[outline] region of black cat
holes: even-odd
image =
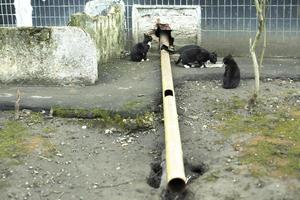
[[[201,47],[197,45],[191,44],[193,45],[186,45],[182,47],[175,51],[175,52],[180,54],[184,51],[190,49],[201,49]]]
[[[132,61],[140,62],[141,61],[148,60],[147,58],[147,54],[149,49],[151,46],[152,37],[150,35],[144,34],[144,38],[143,42],[138,43],[132,47],[130,56]]]
[[[201,68],[202,64],[205,68],[206,67],[205,64],[209,59],[211,63],[215,64],[217,61],[217,54],[214,52],[211,53],[205,49],[201,47],[197,46],[194,46],[197,48],[191,48],[190,44],[186,46],[181,48],[184,48],[181,53],[179,58],[176,63],[177,64],[181,63],[179,62],[181,61],[185,68],[187,68],[191,67],[191,63],[197,62],[200,66]]]
[[[225,71],[223,77],[223,83],[222,87],[226,89],[231,89],[235,88],[239,85],[240,79],[240,70],[237,64],[233,58],[232,55],[229,54],[228,56],[224,57],[223,62],[225,66]]]

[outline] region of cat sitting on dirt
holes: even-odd
[[[226,89],[231,89],[235,88],[239,85],[240,79],[240,72],[239,68],[237,64],[233,58],[232,55],[229,54],[228,56],[224,57],[223,62],[225,66],[225,71],[223,77],[223,83],[222,87]]]
[[[191,63],[197,62],[201,68],[202,64],[204,68],[206,68],[205,64],[208,60],[212,63],[215,64],[217,61],[217,54],[214,52],[211,53],[207,50],[199,46],[195,45],[186,45],[177,51],[177,52],[181,52],[179,58],[176,63],[177,64],[179,64],[181,61],[185,68],[189,68],[192,66]]]
[[[144,38],[143,42],[138,43],[132,47],[130,56],[132,61],[139,62],[146,60],[148,61],[147,56],[148,50],[150,49],[151,45],[152,37],[150,35],[144,34]]]

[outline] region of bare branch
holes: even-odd
[[[16,95],[15,110],[15,118],[16,120],[19,119],[19,112],[20,104],[21,94],[19,89],[18,87]]]

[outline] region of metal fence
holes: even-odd
[[[0,3],[0,26],[4,26],[7,27],[11,26],[15,26],[15,20],[16,22],[15,16],[15,12],[14,3],[13,5],[14,0],[1,0]]]
[[[221,34],[224,32],[254,32],[257,28],[256,12],[253,0],[124,0],[126,7],[126,12],[127,32],[131,33],[131,24],[132,4],[148,5],[200,5],[202,9],[201,20],[202,18],[202,31],[211,32]],[[91,0],[32,0],[31,2],[33,10],[32,17],[34,27],[35,26],[60,26],[67,25],[70,16],[74,13],[83,11],[85,3]],[[267,28],[270,33],[280,34],[283,38],[290,35],[298,35],[300,31],[300,0],[269,0],[269,4],[267,14]],[[15,26],[16,22],[15,16],[15,12],[13,4],[14,0],[0,0],[0,26]],[[107,0],[103,0],[104,4]]]

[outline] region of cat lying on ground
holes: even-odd
[[[203,48],[196,45],[187,45],[178,50],[180,53],[181,51],[179,58],[176,63],[177,64],[179,64],[181,61],[185,68],[189,68],[193,65],[190,64],[196,62],[198,63],[200,67],[203,65],[205,69],[205,64],[208,60],[212,63],[215,64],[217,61],[217,54],[214,52],[211,53],[207,50]]]

